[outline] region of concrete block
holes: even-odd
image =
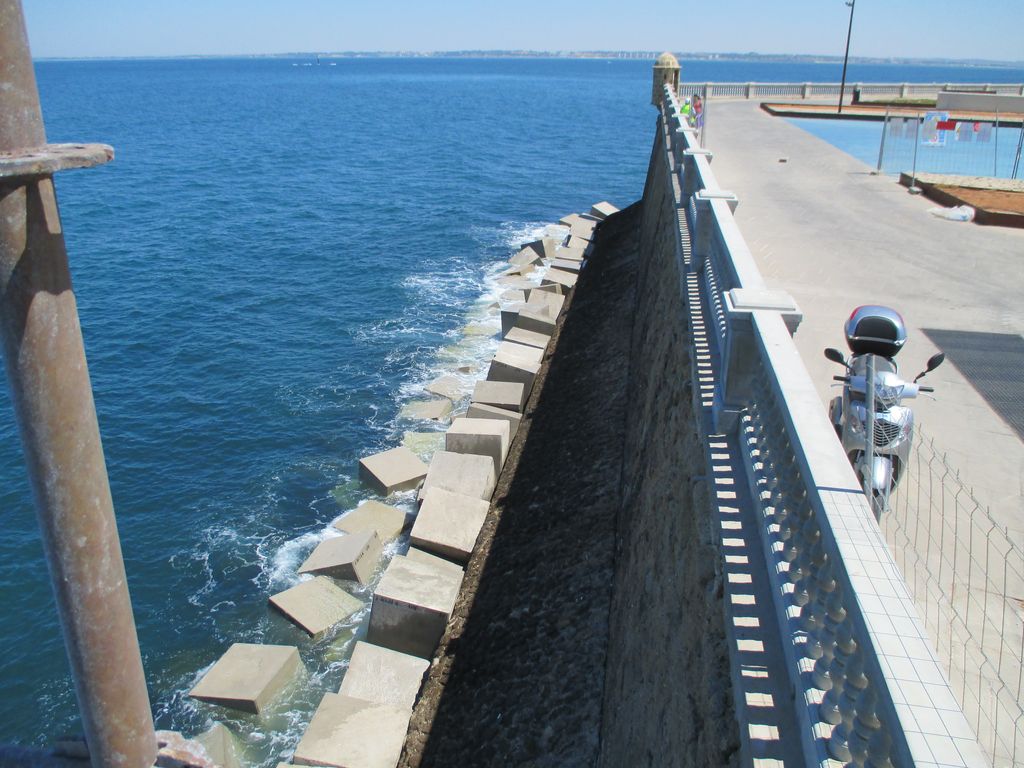
[[[343,621],[362,608],[362,602],[348,593],[325,576],[318,576],[311,580],[303,582],[289,589],[269,597],[270,604],[313,637],[320,635],[338,623]]]
[[[427,467],[408,448],[400,447],[359,459],[359,478],[382,496],[387,496],[394,492],[416,488],[425,476]]]
[[[524,303],[514,303],[502,308],[500,314],[501,328],[502,337],[517,323],[520,311],[525,308],[526,304]]]
[[[453,579],[457,579],[460,585],[464,574],[463,567],[449,560],[427,552],[412,546],[411,545],[406,554],[406,558],[413,561],[423,563],[440,570]]]
[[[527,275],[534,271],[538,267],[533,264],[527,264],[518,266],[512,265],[501,272],[501,276],[520,277]]]
[[[354,534],[374,531],[381,542],[386,542],[397,537],[405,527],[406,513],[401,510],[374,500],[370,500],[362,503],[354,509],[335,519],[331,524],[336,529],[347,534]],[[440,436],[443,440],[443,433],[427,433],[433,436]]]
[[[408,709],[368,701],[339,694],[325,693],[295,751],[292,760],[297,765],[330,766],[337,768],[395,768],[401,755],[411,713]]]
[[[434,452],[443,448],[444,438],[444,432],[416,432],[408,431],[403,433],[402,445],[410,450],[425,462],[429,462]]]
[[[561,285],[565,289],[570,289],[575,286],[578,276],[577,274],[554,268],[551,268],[546,271],[542,283],[556,283]]]
[[[511,290],[511,289],[503,292],[499,297],[503,304],[520,303],[524,303],[527,299],[527,292],[522,290]]]
[[[489,502],[435,488],[427,492],[410,535],[411,542],[418,547],[452,559],[459,563],[467,564],[489,509]],[[489,420],[471,420],[476,421],[489,421],[502,426],[507,434],[508,422]]]
[[[586,249],[590,242],[589,240],[574,234],[570,234],[565,244],[569,248],[573,248]]]
[[[543,350],[536,347],[521,344],[506,340],[499,343],[497,352],[509,356],[520,357],[531,362],[541,363],[544,354]]]
[[[548,292],[538,291],[531,293],[531,300],[527,302],[526,308],[533,310],[540,308],[547,308],[549,315],[553,318],[557,318],[561,311],[564,305],[565,299],[564,295]]]
[[[509,409],[515,411],[522,411],[529,393],[525,390],[525,386],[520,382],[488,381],[481,381],[476,383],[472,398],[472,403],[484,404]]]
[[[499,475],[506,458],[510,441],[510,431],[507,421],[461,417],[454,421],[446,434],[446,452],[483,455],[493,458],[495,477]]]
[[[465,325],[462,329],[463,334],[467,336],[491,336],[495,334],[497,329],[493,322],[475,322]]]
[[[524,247],[507,261],[514,266],[535,265],[541,263],[542,252],[529,247]]]
[[[429,392],[451,400],[457,400],[461,398],[462,394],[462,384],[456,377],[449,375],[444,375],[427,384],[425,388]]]
[[[590,210],[590,215],[603,220],[614,213],[619,212],[618,208],[607,201],[602,201],[593,205]]]
[[[527,300],[536,292],[547,293],[551,293],[559,295],[563,294],[561,286],[557,284],[551,284],[547,285],[539,285],[534,287],[526,294]]]
[[[438,488],[486,500],[490,500],[496,481],[496,475],[491,457],[472,454],[464,454],[447,451],[440,451],[433,456],[428,474],[420,493],[421,500],[431,488]]]
[[[547,348],[551,338],[549,335],[542,334],[514,327],[504,336],[505,340],[519,344],[530,346],[543,350]]]
[[[528,289],[535,284],[531,281],[522,277],[517,277],[508,276],[497,278],[496,282],[504,287],[509,289],[524,290]]]
[[[516,327],[548,335],[553,335],[556,327],[556,319],[545,309],[541,309],[534,307],[528,308],[524,307],[518,314],[512,327]]]
[[[457,597],[461,581],[455,574],[432,565],[397,556],[391,561],[381,579],[373,597],[367,639],[371,643],[427,659],[431,658],[443,633]]]
[[[415,420],[423,420],[446,421],[452,410],[452,401],[446,398],[441,399],[417,400],[406,403],[400,411],[399,416],[406,419]]]
[[[582,219],[579,213],[571,213],[561,218],[558,223],[571,228],[573,224]]]
[[[567,259],[556,259],[551,262],[551,267],[566,271],[578,273],[581,269],[582,265],[582,261],[571,260]]]
[[[413,708],[429,664],[427,660],[361,641],[357,641],[338,693],[354,698],[409,710]]]
[[[304,574],[308,573],[355,581],[364,584],[368,583],[382,554],[382,545],[375,531],[364,531],[337,537],[332,537],[321,542],[298,569],[298,573]]]
[[[188,696],[202,701],[221,705],[247,712],[258,714],[266,708],[269,702],[294,680],[303,667],[296,647],[289,646],[234,643],[190,692]]]
[[[532,389],[535,378],[540,368],[540,364],[531,362],[518,357],[499,354],[495,355],[491,362],[486,380],[495,381],[518,382],[523,384],[527,394]]]
[[[520,414],[510,410],[494,406],[477,403],[471,403],[467,412],[466,416],[470,418],[480,418],[499,419],[507,421],[510,427],[510,441],[515,436],[522,418]]]
[[[590,220],[583,220],[581,219],[573,224],[570,230],[570,235],[576,237],[589,241],[593,239],[595,227],[597,222]]]
[[[214,722],[213,726],[206,731],[195,736],[194,740],[202,746],[211,760],[220,768],[241,768],[240,756],[243,752],[242,746],[233,732],[222,723]]]
[[[577,261],[583,261],[584,257],[584,249],[563,247],[559,249],[556,258],[564,260]]]

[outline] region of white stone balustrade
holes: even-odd
[[[710,168],[710,154],[699,150],[697,133],[681,122],[676,95],[666,86],[662,105],[659,147],[664,154],[668,182],[680,220],[677,257],[697,285],[708,343],[694,354],[711,355],[715,391],[710,412],[699,422],[725,435],[746,465],[750,502],[761,525],[760,536],[790,683],[795,693],[796,716],[806,764],[961,766],[986,765],[985,758],[948,684],[900,574],[793,343],[794,318],[786,316],[785,302],[744,307],[733,291],[765,292],[767,287],[733,217],[737,199],[721,190]]]

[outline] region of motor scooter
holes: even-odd
[[[906,330],[902,317],[893,309],[877,305],[868,305],[855,308],[844,327],[847,344],[852,354],[848,361],[838,349],[828,348],[824,350],[826,358],[845,367],[845,375],[832,377],[842,385],[842,395],[831,399],[828,415],[877,517],[888,508],[889,496],[898,484],[908,462],[913,439],[914,412],[902,402],[933,391],[932,387],[916,384],[921,378],[938,367],[945,359],[941,351],[930,358],[925,369],[909,383],[901,378],[894,358],[906,341]]]

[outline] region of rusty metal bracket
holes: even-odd
[[[114,150],[110,145],[95,143],[86,144],[68,143],[66,144],[47,144],[40,147],[16,152],[0,152],[0,181],[20,181],[32,178],[52,175],[59,171],[93,167],[107,163],[114,158]]]

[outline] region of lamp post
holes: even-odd
[[[849,51],[852,29],[852,25],[855,3],[856,0],[847,0],[846,4],[850,9],[848,32],[845,51],[838,108],[840,114],[842,110],[846,76]]]

